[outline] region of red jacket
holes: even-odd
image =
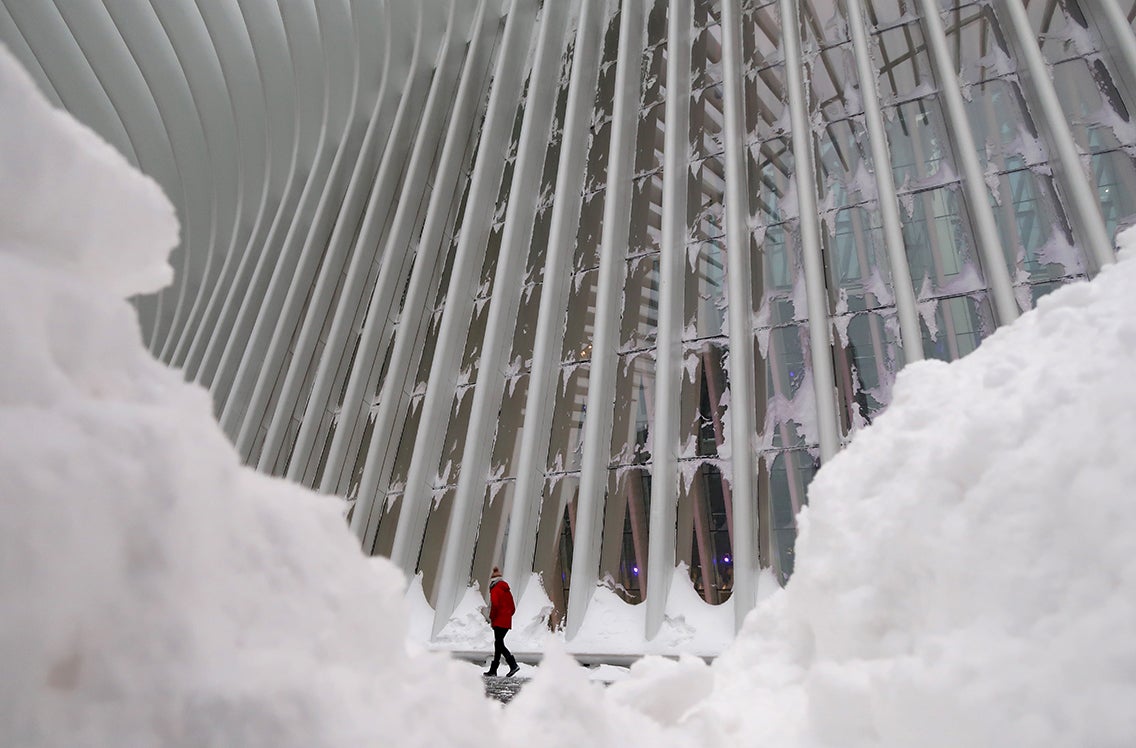
[[[515,606],[508,584],[502,580],[490,584],[490,620],[491,626],[501,628],[510,629]]]

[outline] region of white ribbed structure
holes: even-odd
[[[814,471],[887,407],[896,374],[907,361],[960,358],[1056,286],[1089,276],[1112,260],[1115,229],[1136,215],[1136,3],[1126,0],[542,0],[107,0],[103,3],[0,1],[0,36],[53,100],[98,132],[169,193],[183,221],[174,285],[135,304],[152,353],[211,390],[220,421],[249,465],[345,498],[349,523],[366,552],[389,556],[410,575],[420,572],[438,636],[470,586],[500,564],[519,595],[547,594],[568,639],[586,638],[597,594],[646,605],[628,646],[658,637],[682,583],[738,626],[757,599],[759,578],[784,583],[792,573],[796,519]]]

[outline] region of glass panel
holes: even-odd
[[[715,341],[700,341],[684,345],[683,360],[684,376],[681,381],[680,404],[680,456],[684,458],[705,457],[719,457],[719,449],[727,439],[725,415],[729,384],[725,367],[727,344],[724,339]]]
[[[750,147],[747,152],[748,184],[751,196],[750,212],[753,220],[760,225],[768,225],[778,223],[797,213],[796,199],[786,200],[793,186],[794,170],[794,160],[789,140],[777,138]]]
[[[743,80],[743,89],[745,104],[747,143],[754,143],[760,140],[788,132],[790,125],[790,119],[787,104],[787,91],[784,79],[784,65],[778,65],[761,68],[751,73],[747,72]]]
[[[428,324],[420,358],[414,389],[416,393],[424,392],[428,380],[441,323],[442,311],[433,314]]]
[[[693,265],[693,271],[688,273],[684,287],[684,310],[685,328],[682,334],[684,339],[695,339],[713,337],[724,334],[726,315],[726,255],[723,241],[712,241],[693,245],[688,248],[688,258]]]
[[[467,584],[477,580],[483,585],[487,584],[492,567],[504,557],[507,538],[507,523],[515,493],[515,483],[511,481],[489,481],[486,486],[479,520],[470,573]]]
[[[915,22],[881,31],[877,36],[878,45],[871,45],[875,63],[879,72],[878,83],[880,94],[885,100],[906,99],[925,94],[935,86],[932,70],[919,23]]]
[[[924,352],[926,357],[949,361],[956,360],[976,349],[981,341],[995,329],[991,307],[985,293],[947,298],[920,304],[920,320],[923,331]]]
[[[997,226],[1011,276],[1033,283],[1084,273],[1082,251],[1074,246],[1050,179],[1024,169],[1007,174],[1002,174],[990,181],[995,190],[991,200]]]
[[[982,81],[1014,72],[1007,43],[996,20],[992,6],[973,5],[958,13],[943,19],[954,70],[960,70],[960,79],[964,84]]]
[[[628,254],[632,256],[645,253],[657,253],[661,246],[662,204],[662,194],[663,180],[660,172],[633,182],[631,213],[628,242]]]
[[[1109,236],[1114,237],[1119,226],[1129,223],[1136,214],[1136,167],[1131,156],[1122,151],[1115,151],[1110,153],[1097,154],[1092,157],[1092,177],[1099,194],[1102,213],[1105,220]]]
[[[692,88],[696,90],[708,86],[721,83],[723,79],[721,60],[722,56],[722,33],[720,25],[716,24],[707,28],[696,30],[692,50]]]
[[[691,164],[688,176],[688,218],[689,238],[693,241],[703,241],[721,236],[725,233],[724,222],[724,165],[720,157],[712,157]]]
[[[907,251],[912,283],[918,297],[923,300],[931,296],[950,295],[978,290],[984,287],[982,272],[974,258],[974,252],[970,235],[966,228],[962,202],[957,188],[942,188],[900,197],[905,214],[903,218],[902,230]]]
[[[822,196],[827,207],[834,208],[857,204],[877,193],[875,181],[867,167],[868,157],[865,150],[868,141],[864,126],[857,120],[846,119],[826,124],[823,130],[817,132],[817,146],[822,187]]]
[[[970,99],[966,105],[968,116],[975,138],[980,160],[984,167],[992,166],[999,171],[1006,171],[1032,164],[1039,164],[1047,159],[1046,148],[1038,137],[1017,84],[1007,80],[998,80],[972,86],[970,90]]]
[[[640,112],[635,157],[635,172],[637,176],[658,170],[662,167],[665,133],[665,104],[658,103]]]
[[[805,386],[806,380],[811,379],[806,354],[808,347],[808,325],[798,324],[758,331],[759,350],[764,361],[764,390],[767,398],[764,423],[761,434],[762,444],[768,447],[780,448],[798,446],[817,442],[815,400],[810,386]]]
[[[472,384],[476,382],[478,369],[480,362],[482,345],[489,314],[490,304],[488,299],[479,299],[474,304],[471,321],[470,321],[457,382],[459,386]]]
[[[650,507],[650,474],[645,468],[621,468],[609,470],[608,491],[605,500],[604,524],[599,573],[600,583],[610,588],[625,601],[634,604],[642,602],[646,589],[649,515]]]
[[[514,376],[519,373],[530,371],[535,342],[535,337],[543,285],[536,284],[524,286],[521,296],[510,356],[507,365],[506,376]]]
[[[760,304],[755,313],[754,325],[760,327],[782,324],[791,320],[807,318],[807,307],[804,291],[803,273],[800,272],[801,264],[799,237],[789,224],[781,223],[768,228],[758,237],[760,252],[751,258],[752,286],[755,300]]]
[[[533,570],[541,576],[544,588],[552,603],[554,610],[549,623],[555,628],[562,621],[566,611],[571,571],[579,477],[578,473],[549,475],[541,498],[539,520],[533,565]]]
[[[569,295],[566,329],[563,344],[561,361],[565,363],[588,360],[590,356],[593,336],[596,299],[596,290],[598,279],[598,270],[589,270],[574,275]]]
[[[692,160],[720,153],[724,150],[723,129],[724,120],[723,109],[724,105],[722,86],[717,85],[696,92],[691,99],[689,130]]]
[[[797,532],[796,517],[801,507],[807,504],[807,487],[816,471],[815,463],[808,453],[800,450],[765,455],[764,460],[768,467],[772,550],[774,570],[782,584],[791,576],[795,562],[794,549]]]
[[[937,98],[929,97],[910,102],[885,110],[885,124],[890,150],[894,179],[898,189],[902,191],[954,179],[954,173],[949,166],[951,152],[946,127]]]
[[[610,456],[610,465],[641,465],[650,462],[649,442],[651,425],[654,416],[655,364],[653,351],[619,355],[616,381]]]
[[[1053,80],[1064,111],[1068,114],[1074,137],[1083,152],[1094,153],[1120,148],[1121,142],[1113,128],[1121,128],[1125,141],[1131,143],[1134,139],[1128,114],[1102,66],[1093,71],[1086,60],[1077,59],[1052,66]],[[1102,86],[1107,95],[1102,94]]]
[[[834,319],[837,332],[835,350],[837,386],[841,396],[843,426],[847,434],[870,424],[891,400],[892,387],[897,371],[904,361],[902,345],[899,339],[899,325],[893,309],[849,315]]]
[[[389,558],[392,552],[394,539],[401,507],[402,492],[392,492],[387,494],[386,501],[374,509],[378,522],[375,542],[370,551],[371,555],[381,555]],[[376,520],[372,519],[372,523]]]
[[[434,491],[429,510],[417,565],[415,571],[423,574],[423,589],[432,606],[436,604],[436,594],[437,576],[449,520],[452,510],[456,489],[452,487],[447,489]]]
[[[592,124],[592,136],[589,151],[585,182],[585,193],[589,194],[603,189],[606,185],[608,161],[610,149],[612,126],[612,120],[609,118]]]
[[[780,21],[778,4],[774,2],[765,3],[759,2],[743,8],[742,17],[742,34],[744,57],[748,70],[763,68],[781,61],[783,57],[781,52],[782,32]]]
[[[860,102],[860,91],[856,84],[858,80],[854,54],[851,43],[823,50],[806,63],[806,73],[814,111],[822,112],[826,120],[838,120],[860,112],[863,108]]]
[[[731,535],[732,531],[731,495],[728,481],[723,478],[722,468],[710,461],[691,461],[680,463],[682,478],[679,495],[676,558],[687,565],[695,589],[708,604],[719,604],[726,601],[732,593],[733,567]]]
[[[892,278],[877,204],[871,203],[860,207],[845,209],[826,214],[823,220],[829,249],[826,264],[831,286],[838,293],[831,308],[832,314],[842,314],[849,311],[864,311],[893,303]]]
[[[1088,25],[1075,2],[1069,3],[1062,0],[1054,2],[1031,2],[1025,5],[1032,26],[1036,33],[1044,57],[1052,64],[1072,57],[1091,53],[1094,49],[1088,34],[1084,33]]]
[[[548,471],[553,472],[578,471],[580,467],[582,454],[581,447],[586,409],[589,368],[588,363],[561,368],[550,430],[550,442],[548,460]]]
[[[889,26],[910,21],[914,16],[915,10],[914,6],[917,0],[865,0],[866,20],[871,26]]]
[[[641,255],[628,261],[628,269],[624,287],[623,300],[624,305],[621,320],[621,338],[620,350],[626,351],[644,349],[655,345],[658,324],[659,280],[659,253]]]
[[[414,453],[414,445],[421,415],[423,397],[419,395],[411,398],[401,437],[399,441],[390,480],[390,490],[401,490],[405,485],[407,479],[410,463]],[[360,463],[359,470],[361,477],[362,467]]]
[[[452,403],[447,429],[437,471],[431,482],[432,487],[439,488],[449,485],[456,485],[468,429],[473,397],[473,387],[461,388],[456,394]]]
[[[802,4],[799,11],[804,41],[804,49],[806,54],[821,47],[827,47],[847,41],[849,37],[847,25],[842,14],[842,4],[836,0],[811,0]]]
[[[648,45],[644,54],[644,73],[640,103],[641,109],[646,109],[665,100],[667,59],[666,30],[666,3],[659,2],[649,16],[653,20],[661,16],[661,29],[655,28],[650,21],[648,27]],[[655,35],[661,30],[661,38]]]
[[[523,280],[525,284],[541,283],[543,279],[551,222],[552,210],[550,206],[539,208],[535,217],[533,235],[531,240],[527,258],[525,275]],[[548,199],[552,199],[551,194]]]
[[[573,269],[577,271],[597,267],[598,263],[599,246],[602,238],[602,222],[604,211],[605,192],[588,193],[583,200],[579,225],[577,233]]]
[[[528,375],[522,375],[506,381],[501,407],[495,427],[496,431],[489,479],[494,480],[506,479],[515,477],[516,460],[522,443],[520,437],[524,420],[528,381]],[[483,434],[487,439],[490,434]]]

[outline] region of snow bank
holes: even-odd
[[[533,574],[518,602],[507,644],[514,653],[541,653],[553,645],[573,654],[626,656],[648,653],[672,656],[683,654],[712,657],[726,649],[734,639],[734,609],[732,599],[716,606],[706,603],[695,590],[686,565],[681,563],[674,571],[663,623],[658,634],[651,640],[645,639],[645,606],[627,603],[606,583],[598,584],[589,605],[589,613],[581,630],[569,642],[562,627],[550,631],[549,623],[553,605],[538,574]],[[478,586],[468,588],[446,625],[437,636],[431,637],[434,612],[423,591],[420,576],[411,582],[407,597],[411,611],[408,635],[413,644],[424,649],[455,652],[493,651],[493,632],[486,618],[486,604]],[[760,584],[764,596],[778,587],[771,573],[762,572]]]
[[[1037,309],[988,339],[975,353],[951,365],[927,360],[901,372],[889,411],[819,472],[810,489],[810,507],[802,514],[796,573],[787,588],[751,613],[733,648],[714,663],[714,693],[688,710],[679,723],[723,731],[727,743],[826,746],[1123,746],[1136,738],[1136,534],[1136,463],[1130,451],[1136,440],[1136,232],[1126,234],[1121,260],[1090,283],[1073,284],[1042,299]],[[641,704],[673,698],[673,684],[640,689]]]
[[[387,561],[365,559],[354,547],[336,502],[244,469],[215,423],[206,392],[188,385],[145,352],[127,295],[154,290],[171,276],[165,257],[178,238],[174,211],[153,182],[137,173],[96,136],[47,104],[5,49],[0,48],[0,296],[0,494],[5,504],[0,516],[0,662],[0,744],[25,746],[128,745],[359,746],[396,736],[400,745],[484,745],[495,713],[481,695],[477,675],[439,656],[407,657],[402,579]],[[448,720],[429,719],[440,710]]]

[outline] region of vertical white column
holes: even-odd
[[[809,318],[808,322],[813,381],[816,401],[821,460],[825,461],[834,456],[840,447],[839,424],[837,411],[827,296],[819,226],[816,179],[813,156],[813,138],[803,77],[803,62],[800,45],[800,25],[797,13],[797,3],[792,0],[780,0],[787,90],[792,124],[792,141],[799,212],[799,227]]]
[[[514,492],[516,497],[509,520],[509,543],[505,554],[504,573],[519,598],[524,592],[532,567],[538,521],[539,500],[542,495],[561,352],[564,338],[574,244],[581,206],[587,156],[588,132],[592,114],[599,68],[605,4],[581,0],[555,192],[530,374]]]
[[[622,0],[607,187],[605,198],[597,287],[597,298],[585,420],[576,530],[567,616],[567,636],[572,639],[579,630],[597,581],[610,453],[622,289],[625,279],[634,158],[643,38],[643,0]]]
[[[502,178],[504,160],[523,83],[525,63],[536,6],[535,0],[512,0],[509,7],[503,38],[493,76],[485,122],[481,135],[449,281],[444,308],[404,491],[391,558],[408,574],[413,573],[426,522],[433,489],[432,481],[437,470],[474,303],[474,296],[484,258],[492,214]]]
[[[421,352],[421,338],[427,322],[432,281],[437,272],[437,264],[468,139],[474,126],[485,77],[497,31],[493,27],[497,20],[489,9],[489,0],[481,0],[472,26],[472,36],[448,131],[443,146],[421,236],[415,251],[415,258],[391,353],[387,376],[382,385],[373,436],[360,484],[354,522],[362,537],[364,550],[371,547],[377,524],[369,519],[381,509],[374,505],[379,484],[388,480],[394,450],[399,444],[408,402],[407,386],[412,386]],[[405,568],[413,565],[421,538],[412,541],[396,539],[392,557]],[[360,377],[366,382],[371,375],[370,368],[361,368],[358,360],[348,385],[348,396],[362,388],[356,383]],[[336,433],[336,440],[348,433],[342,426]],[[325,481],[331,476],[325,470]]]
[[[259,316],[238,370],[235,390],[240,398],[235,404],[231,397],[225,408],[231,419],[243,410],[243,416],[235,442],[238,450],[247,457],[253,449],[258,432],[271,415],[267,410],[282,369],[291,362],[288,356],[293,337],[313,288],[319,263],[326,255],[345,200],[362,197],[349,191],[350,176],[360,159],[369,160],[361,151],[367,130],[358,114],[359,92],[355,85],[346,119],[341,130],[335,132],[336,123],[324,120],[324,138],[337,137],[332,164],[320,189],[319,199],[309,221],[298,226],[304,237],[296,262],[284,276],[283,266],[278,267],[270,284],[265,308]],[[380,127],[375,132],[380,138],[374,145],[383,147],[392,118],[388,107]],[[382,80],[379,100],[385,99],[390,85],[390,67],[386,68]],[[390,48],[390,25],[383,28],[385,44]]]
[[[861,7],[862,0],[845,0],[860,86],[860,90],[869,138],[885,245],[888,256],[905,361],[909,363],[924,358],[921,330],[918,321],[918,314],[902,232],[892,165],[878,92],[877,73],[870,56],[867,31]]]
[[[438,144],[443,134],[462,63],[461,49],[469,29],[465,16],[457,11],[463,0],[453,2],[440,52],[392,224],[384,244],[379,250],[380,268],[364,307],[367,317],[351,369],[346,374],[346,390],[319,487],[322,492],[333,493],[343,487],[339,483],[347,460],[359,448],[363,429],[361,425],[379,374],[376,370],[378,354],[389,341],[398,315],[399,292],[410,273],[411,255],[416,250],[426,256],[439,244],[448,206],[438,202],[440,212],[426,215],[439,225],[426,224],[418,248],[410,246],[422,202],[440,200],[427,191]],[[296,444],[315,441],[322,407],[334,407],[334,403],[326,402],[335,385],[339,361],[325,360],[321,366]],[[458,88],[451,130],[457,139],[472,126],[474,101],[470,96],[462,97]],[[349,333],[360,310],[341,305],[333,322],[331,337]],[[439,163],[435,190],[452,190],[457,177],[457,163],[446,167]],[[361,256],[357,266],[349,270],[348,287],[365,283],[373,259]],[[371,504],[362,500],[352,517],[352,526],[362,540],[360,509]],[[474,64],[475,53],[485,56],[484,45],[475,41],[469,53],[470,64],[479,69],[484,63]],[[381,229],[374,223],[364,226],[364,235],[377,243]],[[362,287],[355,294],[364,294]]]
[[[294,481],[306,483],[315,479],[312,474],[319,456],[316,442],[326,415],[335,405],[330,399],[354,340],[352,329],[361,309],[372,266],[379,263],[381,269],[403,265],[408,249],[407,240],[401,232],[396,240],[395,228],[400,226],[398,218],[405,213],[404,203],[420,199],[425,180],[422,152],[425,138],[433,147],[443,119],[440,89],[453,80],[444,69],[449,58],[449,41],[443,43],[444,54],[436,59],[415,58],[415,68],[402,95],[392,132],[368,201],[327,337],[325,352],[318,362],[311,390],[302,417],[286,475]],[[387,242],[380,245],[392,204],[398,199],[395,194],[404,166],[406,176]],[[372,321],[384,327],[389,321],[386,312],[372,316]],[[429,85],[430,71],[422,68],[437,62],[437,71]],[[382,336],[370,335],[359,342],[360,353],[366,348],[366,340]],[[393,304],[393,290],[383,294]],[[424,118],[432,115],[438,122],[426,122]],[[421,97],[429,90],[429,95],[424,105]],[[395,270],[388,270],[388,276],[399,275]],[[351,407],[351,414],[358,414],[359,408]],[[452,23],[446,33],[453,34]]]
[[[241,100],[245,107],[255,108],[264,129],[264,168],[262,177],[265,189],[256,211],[252,231],[241,249],[234,277],[210,305],[215,311],[207,310],[208,325],[199,330],[187,356],[186,374],[206,386],[221,400],[224,396],[214,387],[224,347],[242,321],[243,302],[252,292],[250,286],[258,277],[266,256],[276,251],[284,224],[282,217],[295,212],[302,185],[297,162],[300,120],[294,114],[298,88],[289,55],[294,53],[281,18],[270,13],[263,14],[247,13],[241,10],[249,40],[261,89],[259,98]]]
[[[1061,185],[1074,228],[1080,242],[1099,268],[1116,261],[1099,206],[1097,193],[1087,177],[1069,123],[1069,119],[1063,110],[1048,67],[1043,57],[1028,17],[1020,0],[1006,0],[1000,6],[1008,19],[1016,48],[1026,64],[1029,72],[1028,82],[1035,95],[1041,117],[1038,123],[1060,165],[1055,175]],[[1106,10],[1110,3],[1101,3],[1102,10]],[[1107,21],[1115,23],[1117,19],[1109,17]],[[1129,31],[1126,36],[1131,39],[1132,35]]]
[[[319,200],[334,162],[334,148],[326,117],[329,107],[328,75],[315,75],[324,65],[309,71],[302,58],[314,44],[322,53],[322,47],[307,34],[302,36],[287,29],[299,25],[293,17],[304,8],[298,3],[281,5],[294,71],[296,96],[293,105],[293,114],[300,122],[293,134],[293,153],[288,180],[300,183],[288,187],[301,190],[294,204],[277,212],[267,240],[256,263],[249,285],[244,288],[234,324],[226,339],[209,388],[221,412],[219,420],[228,434],[235,437],[242,425],[246,404],[257,368],[252,362],[261,357],[269,341],[270,326],[279,314],[290,275],[295,267],[304,238],[317,209]],[[322,107],[304,107],[301,102],[317,95]]]
[[[977,156],[977,148],[967,115],[959,84],[958,74],[952,62],[942,21],[935,0],[919,0],[926,40],[940,88],[941,99],[945,104],[948,123],[955,146],[955,158],[962,171],[962,183],[967,199],[967,205],[976,233],[976,239],[998,322],[1003,325],[1019,317],[1019,309],[1013,293],[1011,277],[1002,250],[982,168]]]
[[[521,131],[502,240],[499,251],[467,431],[463,445],[459,477],[442,556],[433,632],[437,634],[445,625],[467,587],[490,466],[490,460],[504,392],[505,376],[522,293],[526,254],[531,240],[544,165],[555,108],[568,2],[552,2],[544,6]],[[513,505],[530,500],[528,496],[516,496]]]
[[[729,354],[731,478],[730,482],[733,522],[731,546],[733,552],[735,621],[737,628],[756,602],[758,560],[755,481],[757,468],[754,444],[757,427],[752,314],[753,296],[748,218],[749,192],[747,181],[741,16],[738,0],[722,0],[722,43],[725,191],[726,248]]]
[[[234,119],[239,157],[236,164],[239,186],[235,208],[236,222],[217,280],[207,291],[209,296],[202,309],[199,321],[192,330],[186,329],[191,337],[184,342],[185,349],[176,352],[172,363],[184,369],[187,380],[196,380],[204,343],[217,326],[221,303],[232,286],[245,249],[250,241],[263,242],[263,206],[271,195],[269,160],[271,145],[270,133],[276,129],[269,125],[264,106],[264,81],[251,31],[243,21],[234,23],[234,17],[221,7],[202,5],[200,9],[203,21],[217,50],[219,62],[226,80],[229,105]]]
[[[690,161],[689,125],[691,90],[691,33],[693,14],[691,0],[672,0],[668,9],[668,23],[662,214],[662,243],[660,252],[659,291],[655,383],[654,422],[652,428],[652,471],[648,550],[646,605],[646,638],[651,639],[656,636],[662,624],[675,564],[678,457],[680,446],[680,403],[683,368],[682,338],[687,229],[688,173]]]
[[[258,462],[259,471],[271,473],[277,465],[301,390],[309,373],[312,358],[349,251],[353,248],[360,254],[368,254],[362,249],[363,228],[374,230],[373,208],[376,198],[384,198],[381,213],[385,216],[402,163],[408,126],[408,109],[421,103],[422,86],[418,75],[419,53],[425,26],[419,17],[413,47],[411,64],[401,85],[387,84],[388,76],[384,76],[384,87],[375,103],[349,184],[321,261],[318,275],[310,295],[275,407],[267,415],[268,429]],[[347,345],[345,337],[324,348],[324,360],[338,360],[340,352],[333,344]],[[302,467],[306,462],[306,451],[294,451],[291,466]],[[276,377],[262,377],[259,382],[273,385]],[[347,307],[351,299],[340,297],[341,308]],[[389,55],[384,63],[390,68],[392,61]],[[397,109],[393,106],[396,95],[399,99]],[[348,269],[358,269],[353,261]],[[388,43],[388,50],[397,45]]]
[[[1095,25],[1101,34],[1105,49],[1116,55],[1117,66],[1114,73],[1127,105],[1131,108],[1136,101],[1136,36],[1125,14],[1121,9],[1118,0],[1096,0],[1096,2],[1080,4],[1083,12],[1093,18]]]

